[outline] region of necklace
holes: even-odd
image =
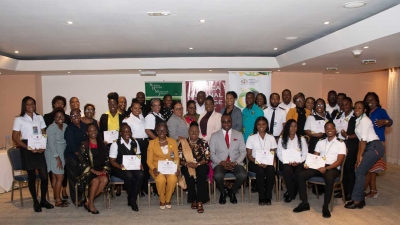
[[[194,145],[198,143],[197,142],[198,138],[196,141],[192,141],[189,137],[189,140],[190,144]]]
[[[334,143],[333,144],[333,140],[332,139],[332,143],[328,149],[327,151],[326,148],[328,144],[328,137],[326,140],[325,150],[323,160],[326,161],[326,156],[330,149]]]
[[[159,142],[161,144],[167,143],[167,140],[161,141],[160,139]]]

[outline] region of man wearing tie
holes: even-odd
[[[240,132],[232,129],[232,119],[230,115],[223,115],[221,118],[222,129],[212,134],[210,141],[210,156],[214,172],[214,179],[221,194],[220,195],[219,203],[225,205],[227,193],[229,196],[231,203],[236,204],[237,202],[235,193],[245,181],[247,177],[247,173],[243,166],[243,162],[246,156],[246,148],[243,136]],[[235,175],[236,179],[231,189],[228,189],[228,193],[225,192],[224,185],[224,178],[226,173],[231,173]]]
[[[270,103],[271,107],[264,109],[264,116],[267,118],[269,126],[269,134],[273,135],[277,141],[279,138],[283,129],[284,125],[286,121],[286,112],[283,108],[279,107],[278,107],[280,100],[280,95],[276,93],[272,93],[270,96]]]

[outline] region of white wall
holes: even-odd
[[[137,92],[141,91],[145,92],[145,81],[182,81],[182,93],[183,97],[182,101],[186,103],[186,93],[184,81],[189,80],[225,80],[227,88],[229,86],[227,73],[215,73],[211,72],[207,73],[191,73],[169,74],[157,74],[157,76],[151,77],[141,76],[138,74],[114,74],[90,75],[81,75],[77,74],[71,75],[42,75],[43,112],[46,113],[52,111],[51,101],[54,96],[59,95],[66,97],[67,101],[74,96],[79,98],[82,111],[85,103],[91,103],[95,105],[96,109],[95,119],[99,119],[102,113],[108,111],[107,98],[107,93],[116,91],[121,96],[126,96],[129,107],[131,99],[135,97]],[[66,111],[68,115],[70,110],[68,101]]]

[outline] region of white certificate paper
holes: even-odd
[[[255,157],[256,164],[273,165],[274,159],[274,152],[269,150],[257,150],[256,153],[256,159]]]
[[[104,131],[104,141],[106,141],[108,143],[112,143],[116,140],[118,139],[118,135],[119,135],[118,131],[114,130],[110,131]]]
[[[123,155],[123,159],[122,163],[126,170],[140,170],[141,160],[141,156],[139,155]]]
[[[313,131],[315,133],[324,133],[325,131],[324,126],[326,122],[324,121],[326,120],[318,120],[314,121],[311,125],[311,131]]]
[[[33,134],[28,136],[28,150],[41,149],[46,149],[47,137],[46,135],[35,135]]]
[[[321,156],[319,156],[312,154],[308,153],[305,164],[310,168],[313,169],[318,169],[322,167],[325,167],[325,162]]]
[[[334,122],[337,132],[339,132],[339,134],[342,130],[347,131],[348,124],[349,123],[344,120],[346,119],[336,119],[332,122]]]
[[[301,157],[301,153],[300,149],[284,149],[286,150],[282,150],[282,161],[284,164],[288,164],[290,162],[294,162],[301,163],[302,161]]]
[[[162,160],[158,161],[158,171],[163,174],[175,174],[177,171],[177,165],[176,163],[172,161],[167,161]]]

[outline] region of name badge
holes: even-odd
[[[32,129],[34,135],[38,135],[39,134],[38,129],[38,127],[37,126],[33,126]]]

